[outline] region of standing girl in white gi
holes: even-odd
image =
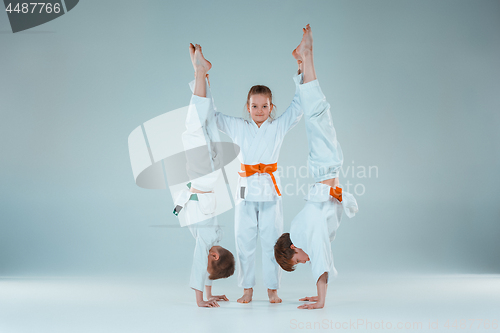
[[[214,110],[214,115],[218,128],[229,136],[240,148],[239,158],[241,165],[236,192],[235,229],[238,275],[238,286],[244,288],[243,296],[237,300],[241,303],[251,303],[255,281],[255,254],[258,234],[261,238],[263,274],[264,285],[268,288],[268,295],[270,303],[278,303],[282,301],[277,294],[280,283],[281,272],[274,258],[274,244],[282,232],[283,226],[281,187],[279,176],[277,172],[277,162],[281,146],[286,133],[295,126],[302,116],[302,111],[299,102],[299,93],[297,88],[292,103],[280,117],[274,119],[272,113],[274,106],[270,89],[265,86],[258,85],[251,88],[247,97],[246,109],[250,116],[249,121],[242,118],[227,116]],[[294,80],[297,87],[301,77],[296,75]]]

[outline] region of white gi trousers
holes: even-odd
[[[237,252],[238,286],[244,288],[253,288],[255,284],[255,254],[257,242],[257,237],[260,233],[262,256],[263,283],[269,289],[278,289],[280,285],[281,270],[275,260],[274,253],[274,246],[277,240],[283,231],[282,202],[281,197],[274,201],[255,202],[249,201],[243,201],[236,205],[235,212],[235,218],[238,223],[235,223],[236,247]]]
[[[330,106],[321,90],[318,80],[315,80],[299,86],[301,104],[304,111],[306,130],[309,148],[308,162],[309,168],[316,182],[320,182],[324,180],[338,177],[339,170],[343,163],[343,155],[341,147],[336,137],[336,133],[330,113]]]

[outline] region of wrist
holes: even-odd
[[[316,303],[316,308],[319,309],[324,308],[324,303],[318,303],[320,302]]]

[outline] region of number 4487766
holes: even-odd
[[[17,3],[15,7],[12,10],[12,3],[8,3],[10,4],[6,7],[6,11],[10,13],[14,12],[21,13],[37,13],[35,10],[38,5],[40,7],[39,11],[37,8],[38,13],[42,13],[45,7],[45,12],[48,13],[59,13],[61,9],[59,3],[54,4],[50,3]],[[30,5],[31,7],[31,12],[30,9]]]

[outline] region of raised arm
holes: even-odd
[[[244,121],[242,118],[228,116],[222,113],[217,112],[211,95],[211,91],[207,79],[205,85],[206,95],[206,99],[210,101],[211,107],[206,109],[208,110],[207,115],[201,115],[200,118],[203,126],[206,122],[214,120],[216,123],[218,129],[228,135],[233,141],[236,134],[240,131]],[[194,93],[195,84],[196,80],[193,80],[190,84],[190,88]]]
[[[275,120],[278,124],[278,126],[281,130],[284,135],[295,126],[300,120],[302,118],[303,112],[300,101],[300,94],[299,85],[302,80],[302,74],[299,73],[293,77],[295,84],[296,88],[294,97],[290,105],[282,115]]]

